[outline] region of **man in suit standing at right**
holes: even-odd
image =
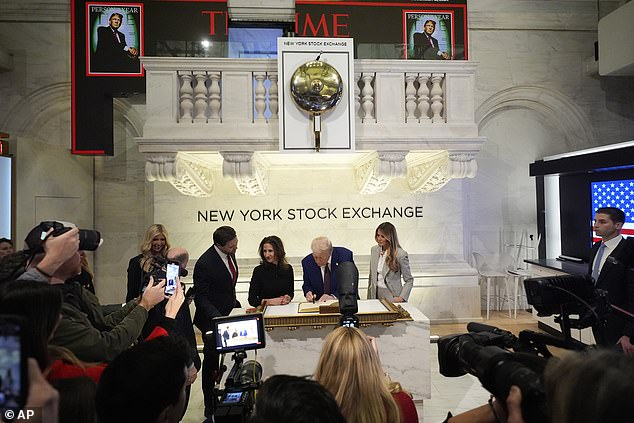
[[[219,366],[219,356],[217,352],[213,336],[208,340],[205,334],[212,329],[212,318],[229,315],[233,308],[242,308],[236,297],[235,285],[238,277],[238,267],[235,255],[238,245],[238,240],[235,230],[228,226],[220,226],[213,234],[213,244],[198,260],[194,268],[193,280],[194,284],[196,310],[194,320],[195,325],[199,328],[203,335],[204,344],[202,370],[202,386],[205,403],[205,417],[214,412],[214,402],[213,389]]]
[[[625,213],[618,208],[606,207],[597,209],[594,221],[594,232],[603,239],[593,245],[589,263],[589,272],[592,276],[596,288],[606,290],[608,294],[608,301],[612,304],[630,312],[634,311],[634,272],[631,267],[634,263],[634,247],[632,238],[625,239],[621,234],[621,230],[625,221]],[[634,355],[634,324],[629,323],[617,315],[608,314],[605,325],[603,345],[608,346],[619,345],[623,352],[629,355]],[[598,344],[597,334],[595,330],[595,338]]]
[[[343,262],[353,262],[353,253],[345,247],[333,247],[331,241],[326,237],[322,236],[314,239],[311,244],[312,254],[307,255],[302,261],[303,275],[303,291],[307,301],[325,301],[338,298],[338,293],[336,275],[336,267]]]

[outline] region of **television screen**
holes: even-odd
[[[622,180],[610,180],[591,182],[591,193],[592,219],[598,208],[604,207],[615,207],[624,211],[625,215],[625,222],[621,234],[625,236],[634,236],[634,179],[624,179]],[[593,235],[593,241],[598,241],[601,239]]]

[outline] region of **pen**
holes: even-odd
[[[314,305],[315,301],[315,296],[313,293],[312,298],[312,302]]]

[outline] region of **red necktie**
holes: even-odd
[[[114,30],[114,33],[118,43],[121,43],[121,41],[119,37],[119,34],[117,30]]]
[[[237,280],[237,274],[236,269],[233,263],[233,260],[231,256],[227,256],[229,267],[232,277],[233,284],[235,285],[235,284]]]

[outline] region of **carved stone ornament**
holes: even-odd
[[[412,192],[433,192],[437,191],[447,184],[451,178],[448,174],[447,170],[449,158],[445,150],[440,152],[417,160],[408,167],[407,178],[409,187]]]
[[[172,185],[180,192],[185,195],[196,197],[210,197],[213,191],[213,176],[210,169],[202,163],[192,159],[189,159],[186,155],[177,153],[165,153],[163,154],[147,154],[145,169],[146,179],[151,182],[158,181],[163,181],[168,182]]]
[[[408,152],[404,151],[387,151],[385,152],[371,153],[364,157],[360,161],[355,167],[355,176],[357,187],[361,194],[375,194],[384,191],[390,183],[392,179],[406,176],[406,163],[405,158]]]
[[[474,158],[476,154],[470,153],[450,153],[449,156],[448,171],[447,173],[449,178],[475,178],[477,171],[477,163]]]
[[[259,195],[265,195],[268,182],[267,172],[269,167],[261,161],[251,152],[221,152],[223,159],[223,176],[232,178],[241,194],[246,194],[254,196]]]

